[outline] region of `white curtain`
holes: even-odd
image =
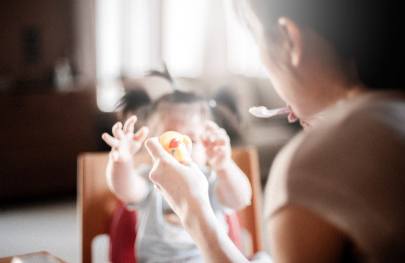
[[[237,18],[231,5],[231,0],[225,0],[226,31],[228,44],[227,49],[228,57],[227,61],[228,69],[231,74],[245,76],[249,77],[264,78],[266,77],[263,67],[260,60],[258,47],[243,21],[236,21],[242,18]]]
[[[250,77],[261,78],[265,77],[259,58],[257,47],[248,31],[237,22],[228,0],[76,0],[77,10],[80,31],[78,45],[77,59],[82,61],[81,66],[85,76],[97,82],[97,94],[99,107],[105,111],[112,111],[116,103],[124,92],[119,78],[123,76],[135,78],[142,77],[147,70],[161,68],[161,62],[165,61],[172,75],[176,77],[205,78],[226,78],[230,75],[240,75]],[[93,53],[89,48],[93,43],[95,47]]]
[[[210,1],[204,0],[171,0],[167,1],[163,1],[162,45],[163,49],[163,58],[166,62],[170,71],[174,76],[191,77],[199,77],[203,70],[203,64],[205,52],[206,35],[208,12],[208,5]]]
[[[122,76],[139,77],[143,76],[145,71],[160,65],[160,15],[160,1],[156,0],[96,0],[96,23],[97,77],[98,81],[106,81],[118,78]]]

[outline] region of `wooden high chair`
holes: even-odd
[[[112,218],[120,202],[110,191],[107,185],[106,176],[106,167],[108,160],[108,152],[87,152],[81,153],[78,157],[78,204],[79,232],[81,235],[81,259],[83,263],[91,263],[92,252],[91,249],[92,240],[98,235],[109,234]],[[262,189],[260,183],[260,175],[257,150],[253,147],[247,146],[242,147],[234,147],[232,150],[232,157],[237,165],[243,170],[248,177],[252,186],[252,204],[241,211],[236,212],[244,233],[248,233],[249,238],[243,237],[243,240],[252,240],[248,247],[244,246],[244,250],[249,255],[264,250],[262,232],[262,216],[261,212],[262,200]]]

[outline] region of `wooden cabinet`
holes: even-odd
[[[86,151],[94,151],[96,147],[95,125],[97,112],[95,89],[84,89],[62,92],[50,91],[37,94],[16,94],[4,93],[0,94],[0,202],[61,194],[72,193],[76,191],[76,163],[78,153]]]

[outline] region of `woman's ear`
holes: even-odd
[[[300,64],[302,58],[303,50],[303,44],[302,33],[300,27],[292,20],[286,17],[282,17],[278,19],[278,27],[279,31],[284,43],[285,43],[285,47],[290,57],[290,61],[293,66],[296,67]]]

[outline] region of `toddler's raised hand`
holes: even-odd
[[[207,130],[201,139],[206,151],[207,159],[208,163],[210,167],[217,171],[223,169],[227,163],[227,162],[231,160],[231,150],[230,141],[229,137],[224,129],[219,127],[215,122],[210,121],[206,121]]]
[[[127,120],[122,128],[122,122],[118,122],[113,126],[112,131],[113,136],[106,133],[102,134],[102,139],[110,146],[112,147],[110,154],[111,159],[116,162],[126,162],[133,158],[133,155],[139,151],[141,147],[149,132],[149,129],[145,126],[141,128],[134,134],[134,125],[138,118],[134,115],[127,119]]]

